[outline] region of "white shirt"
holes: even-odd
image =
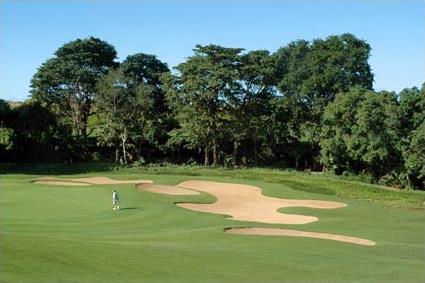
[[[113,192],[112,199],[114,201],[118,201],[119,199],[118,193],[117,192]]]

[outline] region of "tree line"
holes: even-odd
[[[70,162],[100,160],[129,164],[164,162],[233,166],[269,166],[318,171],[331,171],[337,174],[368,174],[377,182],[404,187],[425,189],[425,86],[405,89],[399,93],[373,90],[373,75],[368,61],[371,49],[368,43],[348,33],[320,39],[294,41],[272,53],[266,50],[247,51],[241,48],[228,48],[216,45],[196,45],[191,56],[171,70],[154,55],[139,53],[127,56],[122,62],[118,62],[116,49],[108,42],[93,37],[75,40],[60,47],[53,56],[39,67],[31,82],[31,98],[19,105],[12,106],[0,99],[0,146],[1,162],[29,162],[52,161]]]

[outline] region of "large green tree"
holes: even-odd
[[[59,127],[55,115],[49,109],[43,106],[39,101],[29,100],[13,109],[14,115],[14,119],[13,128],[15,133],[14,137],[15,153],[18,160],[27,162],[30,161],[57,161],[57,155],[64,155],[68,151],[61,146],[68,141],[63,137],[67,135]]]
[[[334,101],[328,105],[325,111],[321,143],[322,162],[340,174],[342,170],[363,171],[371,174],[377,180],[384,175],[393,173],[400,166],[400,152],[397,146],[400,133],[399,108],[395,93],[387,92],[375,92],[359,88],[355,88],[346,93],[339,94]]]
[[[295,102],[294,107],[298,107],[303,114],[302,121],[299,125],[300,131],[300,142],[310,143],[309,162],[311,169],[317,168],[317,159],[319,151],[319,140],[321,129],[321,121],[324,109],[328,103],[332,101],[337,93],[348,91],[349,88],[358,85],[366,89],[372,89],[373,76],[368,61],[371,49],[368,43],[355,37],[351,34],[344,34],[337,36],[331,36],[325,39],[316,39],[311,42],[303,40],[293,42],[279,49],[274,55],[277,61],[278,87],[283,96]]]
[[[14,121],[12,111],[8,103],[0,98],[0,162],[8,159],[8,153],[13,147],[13,143],[14,133],[12,125]]]
[[[150,110],[153,119],[150,119],[147,126],[146,124],[143,130],[146,140],[154,146],[154,147],[163,149],[164,145],[168,138],[168,132],[173,128],[173,123],[170,115],[170,111],[165,99],[164,91],[161,80],[162,76],[170,71],[167,65],[159,60],[155,55],[140,53],[130,55],[121,63],[120,67],[129,84],[134,86],[143,84],[152,87],[149,96],[153,104]]]
[[[275,63],[274,58],[270,56],[269,52],[265,50],[256,50],[240,55],[236,60],[237,66],[230,66],[235,72],[235,86],[228,96],[225,103],[228,114],[229,123],[226,126],[230,136],[233,141],[233,162],[237,165],[239,162],[239,151],[241,146],[244,143],[254,149],[246,152],[253,157],[253,161],[256,162],[258,151],[263,138],[266,139],[264,132],[268,115],[270,115],[270,101],[275,93]]]
[[[338,94],[333,102],[328,104],[324,113],[321,137],[320,145],[321,147],[321,161],[327,169],[331,170],[338,174],[342,173],[345,170],[350,171],[360,170],[362,169],[357,159],[354,159],[349,149],[353,139],[353,132],[354,128],[357,123],[357,113],[360,104],[365,98],[367,90],[359,87],[355,87],[348,92]]]
[[[399,142],[399,147],[402,152],[404,163],[404,168],[408,181],[408,185],[417,188],[425,189],[425,84],[423,84],[421,89],[415,88],[405,89],[399,94],[401,113],[400,119],[402,124],[402,133]]]
[[[56,109],[59,115],[66,115],[71,121],[74,132],[77,138],[81,138],[84,141],[87,137],[87,121],[92,109],[92,104],[95,98],[96,92],[96,84],[100,77],[108,72],[109,68],[115,65],[116,52],[114,47],[108,43],[97,38],[92,37],[84,39],[78,39],[65,44],[56,51],[54,57],[48,60],[39,67],[31,82],[31,92],[34,99],[41,102],[45,105],[51,106]]]
[[[138,155],[137,148],[137,144],[143,137],[145,126],[150,119],[153,102],[151,95],[154,91],[154,87],[142,82],[134,82],[132,77],[127,76],[120,67],[115,70],[112,70],[98,82],[98,93],[96,103],[99,112],[103,114],[105,122],[101,129],[99,136],[101,143],[105,143],[106,145],[115,147],[116,151],[115,160],[120,160],[123,164],[134,160],[136,155]]]
[[[239,55],[242,49],[236,48],[227,48],[215,45],[209,45],[205,46],[197,45],[194,50],[194,55],[188,58],[188,60],[177,67],[178,75],[168,92],[168,100],[176,115],[176,118],[179,122],[179,127],[171,132],[172,137],[171,141],[175,143],[186,143],[189,148],[204,148],[204,164],[209,165],[211,151],[213,159],[212,165],[218,164],[219,160],[219,141],[220,137],[223,133],[223,114],[226,98],[231,97],[237,87],[236,80],[238,75]]]

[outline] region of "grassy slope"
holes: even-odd
[[[321,221],[305,225],[269,225],[226,220],[222,216],[188,211],[173,205],[174,201],[190,201],[209,202],[214,200],[211,196],[166,196],[137,191],[130,185],[118,185],[125,210],[117,212],[111,211],[110,202],[112,186],[66,187],[36,185],[29,183],[33,175],[0,175],[0,221],[1,229],[0,282],[227,282],[423,282],[425,277],[424,216],[423,210],[392,206],[415,207],[424,195],[419,193],[406,196],[379,188],[372,188],[385,196],[377,203],[352,198],[362,198],[370,185],[323,176],[309,176],[305,174],[260,170],[242,170],[223,173],[219,170],[167,168],[140,172],[132,170],[116,171],[93,175],[107,175],[119,178],[149,178],[163,184],[175,184],[186,179],[205,179],[253,184],[261,187],[265,194],[279,197],[336,200],[349,204],[346,208],[335,210],[319,210],[303,208],[288,208],[283,211],[317,215]],[[282,237],[261,237],[224,234],[222,229],[232,226],[279,227],[335,233],[366,238],[378,242],[376,247],[366,247],[324,240]],[[317,194],[305,191],[305,189],[329,194]],[[377,199],[375,192],[371,198]],[[325,187],[334,193],[326,192]]]

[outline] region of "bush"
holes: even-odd
[[[102,161],[102,155],[98,152],[93,152],[91,155],[91,160],[95,162],[99,162]]]

